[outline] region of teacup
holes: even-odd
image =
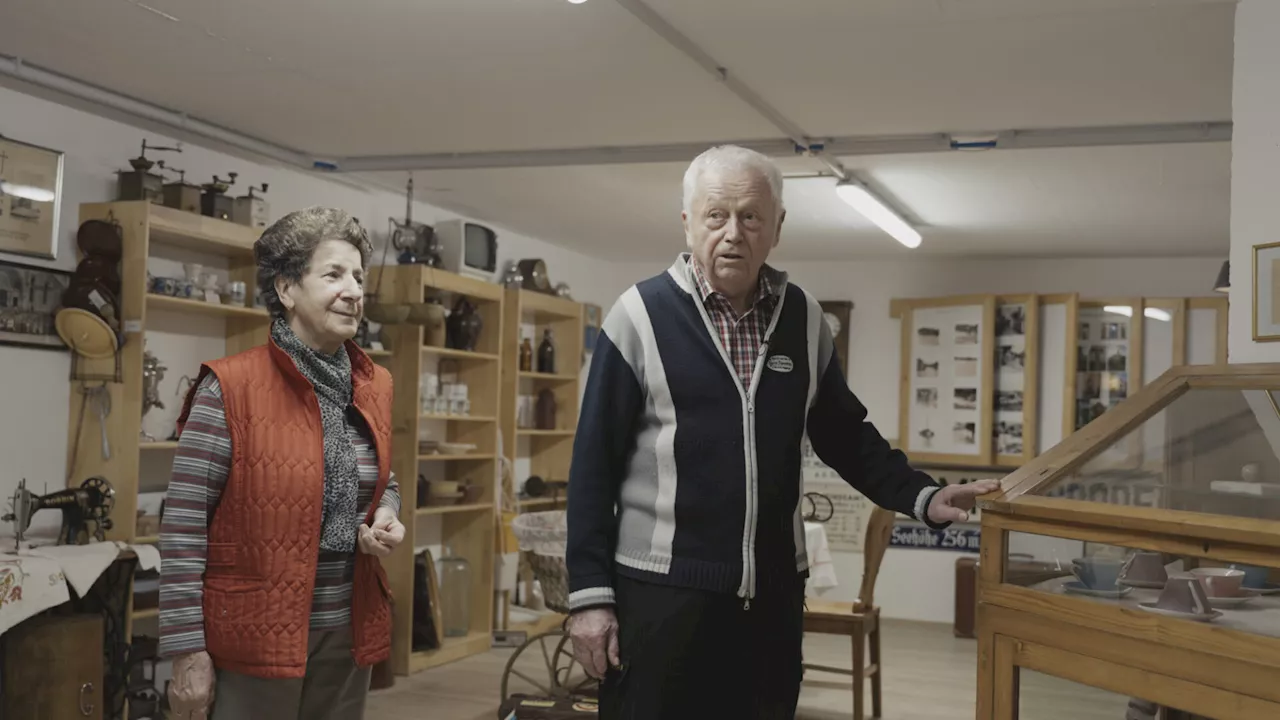
[[[1094,590],[1116,590],[1118,578],[1125,563],[1117,559],[1095,557],[1093,558],[1079,558],[1072,561],[1072,571],[1076,578],[1087,588]]]
[[[1168,577],[1161,553],[1143,551],[1134,553],[1126,562],[1121,572],[1121,579],[1144,583],[1164,583]]]
[[[1191,575],[1203,585],[1205,592],[1209,597],[1236,597],[1240,595],[1241,584],[1245,574],[1240,570],[1225,568],[1197,568],[1190,571]]]
[[[1266,587],[1270,573],[1270,568],[1265,567],[1240,564],[1232,564],[1230,568],[1242,571],[1244,575],[1242,582],[1242,587],[1253,589],[1261,589]]]
[[[1198,578],[1187,575],[1180,575],[1169,578],[1156,603],[1156,607],[1165,610],[1182,613],[1189,613],[1199,615],[1204,615],[1210,612],[1210,605],[1203,586]]]

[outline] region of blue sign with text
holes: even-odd
[[[934,529],[922,524],[910,524],[898,523],[893,529],[890,541],[890,547],[967,552],[978,552],[980,548],[980,529],[976,527],[950,527],[943,529]]]

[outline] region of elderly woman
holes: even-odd
[[[371,249],[365,230],[344,211],[315,207],[291,213],[268,228],[254,245],[259,284],[273,319],[267,344],[204,364],[179,416],[180,437],[161,530],[160,652],[175,661],[169,700],[178,720],[204,720],[211,705],[214,720],[357,720],[362,717],[372,666],[389,656],[391,619],[387,579],[379,560],[403,540],[405,529],[398,519],[400,497],[390,471],[392,380],[352,342],[362,316],[364,271]]]

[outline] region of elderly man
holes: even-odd
[[[802,617],[807,563],[801,516],[801,442],[806,433],[819,457],[875,503],[938,527],[965,518],[977,495],[996,489],[990,482],[942,488],[895,452],[867,420],[867,410],[848,388],[819,304],[766,262],[783,224],[782,177],[776,166],[759,153],[732,146],[711,149],[693,161],[685,176],[683,223],[689,249],[665,272],[628,289],[609,313],[593,357],[574,449],[568,501],[571,632],[576,656],[593,676],[601,677],[601,719],[676,720],[684,718],[793,718],[801,680]]]

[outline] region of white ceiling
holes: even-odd
[[[297,150],[332,156],[535,149],[778,138],[780,132],[613,0],[572,5],[562,0],[6,0],[0,52]],[[1230,120],[1234,2],[1216,0],[647,0],[649,6],[811,136],[981,131],[1019,128]],[[1044,255],[1214,255],[1227,253],[1230,146],[1211,144],[858,157],[844,160],[921,223],[926,242],[917,253]],[[422,199],[558,244],[610,258],[665,257],[679,247],[679,164],[419,172]],[[818,259],[906,253],[834,199],[829,180],[789,180],[784,248],[791,257]],[[787,160],[787,170],[817,171],[816,161]]]

